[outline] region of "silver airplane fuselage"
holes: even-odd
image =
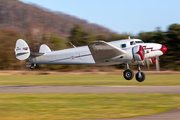
[[[30,56],[28,59],[31,63],[38,64],[59,64],[84,65],[107,65],[120,64],[128,62],[131,65],[138,64],[133,60],[132,49],[133,47],[139,45],[143,46],[143,48],[145,52],[145,58],[151,58],[165,54],[164,53],[164,49],[166,49],[163,45],[155,43],[144,43],[140,41],[142,40],[136,39],[129,39],[125,40],[120,40],[111,42],[107,42],[110,44],[125,51],[127,51],[127,54],[124,54],[123,57],[119,58],[117,58],[114,60],[104,63],[98,63],[98,64],[95,62],[91,53],[88,46],[77,47],[75,48],[65,49],[56,51],[46,52],[43,56],[33,57]],[[135,44],[130,44],[131,42],[135,42]],[[122,47],[122,45],[125,45],[125,47]]]

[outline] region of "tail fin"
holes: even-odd
[[[20,60],[24,60],[28,58],[30,55],[30,51],[29,47],[26,42],[22,39],[18,39],[16,42],[15,51],[16,58]]]
[[[40,46],[39,53],[44,53],[51,52],[51,50],[47,45],[43,44]]]

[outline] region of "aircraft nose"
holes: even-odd
[[[167,49],[163,44],[160,50],[164,53],[163,54],[167,51]]]

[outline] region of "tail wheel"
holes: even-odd
[[[124,71],[123,74],[124,78],[127,80],[131,80],[134,76],[134,74],[132,70],[128,69]]]
[[[145,79],[145,74],[142,72],[141,71],[139,75],[139,71],[136,75],[136,80],[139,82],[143,82]]]

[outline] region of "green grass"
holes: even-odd
[[[0,78],[0,85],[161,85],[159,86],[166,85],[180,85],[180,75],[147,75],[145,81],[141,83],[137,82],[134,77],[134,79],[130,81],[125,80],[122,75],[15,75],[5,76],[1,75]]]
[[[174,108],[178,108],[180,105],[180,94],[121,94],[115,93],[107,94],[62,94],[56,93],[50,94],[28,93],[24,94],[16,93],[18,94],[12,93],[0,93],[0,119],[3,120],[25,120],[23,119],[30,120],[59,120],[82,119],[94,119],[113,118],[132,117],[152,114],[164,112]]]

